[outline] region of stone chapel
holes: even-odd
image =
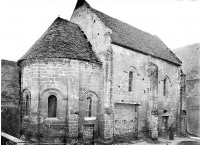
[[[25,136],[26,140],[33,142],[50,143],[67,143],[79,141],[89,138],[96,142],[107,143],[123,140],[133,140],[146,137],[155,140],[160,136],[166,136],[170,125],[174,125],[177,135],[184,134],[185,128],[183,109],[185,111],[184,80],[184,75],[181,70],[181,62],[177,56],[156,36],[150,34],[109,16],[93,8],[84,0],[78,0],[70,21],[58,17],[45,32],[35,43],[18,61],[21,71],[21,129],[20,133]]]

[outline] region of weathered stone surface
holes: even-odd
[[[120,137],[124,139],[135,139],[143,137],[149,137],[155,140],[160,136],[165,136],[168,126],[175,123],[177,130],[185,129],[180,116],[184,100],[180,97],[184,92],[180,75],[180,71],[179,64],[163,60],[149,54],[128,49],[120,45],[112,43],[111,34],[113,33],[92,10],[85,6],[76,8],[70,20],[79,25],[86,39],[91,43],[94,53],[102,63],[102,64],[77,59],[61,58],[28,59],[20,61],[22,75],[21,80],[22,102],[21,106],[22,128],[22,134],[24,134],[27,140],[38,142],[59,143],[66,143],[73,144],[77,143],[77,139],[82,140],[85,138],[92,138],[102,143],[109,143],[113,142],[113,137],[116,142]],[[56,100],[53,104],[49,99],[50,95]],[[53,115],[49,117],[52,108],[55,108]],[[83,128],[89,124],[92,125],[92,128]],[[130,71],[132,75],[130,80]]]
[[[103,108],[110,107],[114,110],[116,103],[131,104],[135,104],[139,105],[138,110],[138,126],[136,126],[138,131],[138,136],[141,137],[148,136],[149,132],[152,136],[152,129],[156,139],[158,135],[162,136],[163,132],[172,124],[176,124],[177,129],[179,125],[178,121],[180,106],[180,87],[178,77],[179,68],[178,66],[160,59],[152,57],[148,55],[133,51],[114,44],[110,43],[111,39],[110,34],[112,34],[112,30],[105,26],[103,22],[99,18],[99,17],[85,5],[84,6],[77,8],[74,12],[71,18],[71,21],[78,24],[84,32],[88,39],[91,43],[94,51],[99,57],[103,63],[102,67],[103,69],[104,82],[103,97],[104,103]],[[148,68],[149,68],[148,64],[152,62],[157,66],[156,80],[148,76]],[[128,77],[131,70],[133,73],[133,84],[131,93],[128,90]],[[164,81],[165,78],[168,78],[168,84],[167,88],[169,93],[167,95],[163,95]],[[103,137],[113,137],[113,133],[111,132],[106,133],[106,128],[100,131]],[[121,126],[123,125],[114,127],[115,123],[113,122],[114,118],[109,118],[112,125],[108,126],[111,127],[122,129],[126,127]],[[163,121],[163,116],[166,115],[165,111],[167,111],[168,118],[166,127]],[[114,116],[118,115],[115,113],[118,111],[114,111],[114,112]]]
[[[91,96],[86,92],[95,92],[95,96],[98,101],[96,105],[99,106],[98,104],[101,99],[101,89],[102,85],[101,76],[101,66],[99,65],[77,60],[60,59],[60,60],[57,59],[52,62],[46,58],[44,66],[44,61],[36,60],[31,62],[25,61],[21,64],[22,74],[22,90],[29,90],[31,95],[30,109],[30,113],[28,116],[24,115],[22,117],[24,134],[28,140],[45,142],[47,140],[50,142],[62,142],[67,139],[73,138],[77,138],[79,131],[82,126],[83,120],[79,118],[86,116],[83,110],[88,110],[86,103],[80,110],[79,105],[80,106],[79,100],[86,101],[87,97],[84,95]],[[56,118],[48,118],[48,97],[52,95],[56,96],[57,100]],[[101,110],[101,109],[97,107],[96,113],[96,117]],[[61,65],[59,62],[66,62]],[[97,124],[95,127],[97,131]],[[93,105],[93,111],[95,106]]]

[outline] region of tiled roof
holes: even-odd
[[[83,33],[78,25],[68,21],[59,17],[58,17],[47,30],[35,43],[25,54],[18,62],[19,63],[23,60],[40,58],[44,59],[45,58],[66,58],[83,60],[93,62],[100,62],[92,50],[91,45],[88,41],[86,37]]]
[[[126,47],[130,49],[144,53],[155,57],[158,58],[174,63],[180,66],[182,62],[176,56],[158,37],[150,34],[134,27],[128,24],[116,19],[109,16],[99,11],[94,9],[86,2],[78,2],[76,8],[74,9],[76,9],[82,5],[84,5],[89,8],[92,12],[96,14],[99,19],[109,28],[112,29],[111,40],[112,38],[112,43]],[[79,0],[82,1],[84,0]]]

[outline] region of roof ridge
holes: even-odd
[[[116,42],[117,44],[121,44],[127,47],[129,47],[136,51],[140,51],[144,53],[146,53],[150,55],[158,58],[163,59],[166,61],[180,65],[182,63],[181,62],[176,55],[172,53],[170,49],[163,43],[159,37],[151,34],[147,32],[133,26],[132,25],[117,19],[91,7],[92,6],[87,7],[94,13],[95,13],[98,18],[109,28],[113,30],[112,31],[116,34],[112,34],[111,37],[112,42]]]
[[[120,22],[125,24],[136,29],[145,33],[152,36],[155,36],[151,34],[136,27],[131,25],[132,24],[130,24],[118,19],[104,13],[90,6],[87,1],[83,0],[78,0],[77,3],[77,5],[80,1],[85,2],[81,5],[78,6],[80,7],[84,5],[88,6],[86,7],[93,11],[97,11],[97,12],[107,16],[117,21],[121,21]],[[74,8],[76,9],[79,7],[75,8],[77,7]]]
[[[89,8],[92,10],[97,11],[97,12],[107,16],[117,21],[121,21],[120,22],[125,24],[131,27],[143,32],[149,35],[159,37],[155,35],[153,35],[151,34],[136,27],[131,25],[131,24],[128,23],[113,17],[102,12],[90,6]],[[97,17],[98,17],[98,16],[97,15]]]

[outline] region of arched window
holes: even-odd
[[[28,91],[27,89],[23,91],[23,97],[22,102],[23,100],[22,107],[22,115],[24,116],[28,116],[30,111],[30,105],[31,101],[30,100],[31,98],[29,90]]]
[[[81,106],[81,104],[79,109],[81,109],[80,112],[83,111],[85,112],[85,115],[83,116],[88,117],[97,117],[98,107],[98,99],[97,95],[93,92],[91,91],[89,91],[85,93],[84,96],[84,105],[85,106]],[[80,108],[82,107],[82,109]]]
[[[131,70],[129,73],[129,84],[128,88],[129,92],[132,92],[132,86],[133,76],[133,72]]]
[[[48,117],[56,117],[57,107],[57,100],[56,96],[52,95],[50,97],[49,95],[48,102]]]
[[[164,77],[166,78],[163,80],[163,96],[168,96],[169,88],[169,81],[168,77]]]
[[[92,98],[91,97],[88,97],[86,98],[87,102],[87,108],[86,112],[88,117],[92,117]]]

